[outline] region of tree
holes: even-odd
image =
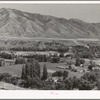
[[[56,85],[56,90],[65,90],[65,83],[61,82],[58,82]]]
[[[80,66],[81,62],[80,63],[80,58],[76,58],[76,62],[75,66]]]
[[[0,81],[5,81],[3,82],[11,83],[11,81],[12,75],[11,75],[8,73],[4,73],[0,74]]]
[[[95,82],[96,82],[97,78],[97,75],[93,72],[88,72],[90,73],[85,73],[81,78],[86,80],[92,83]]]
[[[16,57],[15,64],[24,64],[25,63],[25,59],[21,57],[18,57],[17,59]]]
[[[59,57],[63,58],[64,57],[64,53],[60,53]]]
[[[80,59],[81,64],[84,64],[85,62],[85,60],[84,59]]]
[[[46,64],[44,64],[43,71],[43,73],[42,80],[46,80],[48,76],[47,67],[46,69]]]
[[[70,90],[74,89],[73,88],[73,82],[71,78],[67,79],[64,81],[65,85],[65,89]]]
[[[56,76],[60,77],[63,76],[63,72],[61,71],[57,71],[53,73],[52,76]]]
[[[11,83],[15,85],[17,85],[18,81],[18,79],[21,79],[19,77],[15,76],[14,75],[11,79]]]
[[[27,76],[30,76],[32,78],[40,78],[40,66],[38,62],[39,61],[33,60],[29,60],[29,62],[26,62],[24,67],[22,69],[22,74],[21,78],[24,79],[28,80],[27,79]]]
[[[63,80],[65,80],[68,76],[68,71],[65,71],[64,69],[63,76]]]
[[[94,88],[94,84],[91,84],[88,80],[82,79],[80,79],[79,88],[79,90],[92,90]]]
[[[2,61],[0,59],[0,67],[2,67]]]
[[[97,84],[97,89],[100,90],[100,79],[98,79]]]
[[[25,79],[25,66],[23,66],[22,69],[21,78],[24,79]]]
[[[88,68],[89,70],[93,70],[91,69],[97,65],[91,60],[90,60],[89,64],[90,62],[90,64]]]
[[[76,89],[74,88],[78,89],[79,87],[79,79],[75,77],[74,76],[72,80],[73,82],[73,89]]]

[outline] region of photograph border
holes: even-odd
[[[69,90],[0,90],[0,99],[100,99],[100,92],[96,90],[90,91],[85,91]],[[0,1],[0,4],[100,4],[100,1]]]

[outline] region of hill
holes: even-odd
[[[7,8],[1,8],[0,11],[0,36],[5,37],[18,37],[27,38],[25,37],[33,38],[37,37],[46,38],[64,38],[68,39],[85,38],[100,38],[100,23],[89,23],[82,21],[78,19],[72,19],[68,20],[64,18],[60,18],[46,15],[43,15],[35,13],[24,12],[19,10]]]

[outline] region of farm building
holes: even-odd
[[[66,52],[68,53],[64,53],[64,56],[69,59],[70,59],[74,58],[74,54],[72,53]]]
[[[3,66],[15,65],[13,64],[15,64],[15,60],[4,59],[4,61],[5,65]]]

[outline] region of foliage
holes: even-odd
[[[87,80],[83,79],[80,79],[79,88],[79,90],[90,90],[94,88],[94,84],[91,84],[91,82]]]
[[[12,57],[13,59],[12,54],[9,54],[4,52],[0,54],[0,57],[6,59],[12,59]]]
[[[80,65],[85,63],[85,60],[80,58],[76,58],[76,62],[75,66],[80,66]]]
[[[36,60],[40,62],[47,62],[48,58],[44,53],[44,55],[40,54],[34,54],[30,55],[24,56],[24,58],[31,58]]]
[[[58,63],[60,60],[60,58],[58,57],[52,57],[51,60],[52,63]]]
[[[57,71],[53,73],[52,76],[56,76],[60,77],[63,76],[63,72],[61,71]]]
[[[43,71],[43,73],[42,80],[46,80],[48,76],[47,67],[46,69],[46,64],[44,64]]]
[[[63,73],[63,80],[65,80],[68,76],[68,74],[69,72],[64,70]]]
[[[56,83],[56,87],[55,85],[56,90],[65,90],[65,83],[61,82]]]
[[[0,74],[0,81],[5,81],[3,82],[11,83],[11,81],[12,75],[11,75],[7,73],[2,73],[4,74]]]
[[[12,84],[17,85],[18,83],[19,77],[15,76],[12,76],[11,81]]]
[[[0,60],[0,68],[2,65],[2,60]]]
[[[41,89],[46,90],[55,90],[56,89],[55,86],[54,82],[49,80],[47,81],[43,82],[45,81],[41,82],[43,83],[43,85]]]
[[[95,61],[94,63],[91,59],[89,63],[91,64],[88,66],[89,71],[90,69],[91,71],[93,67],[96,67]]]
[[[98,79],[97,82],[97,89],[100,90],[100,79]]]
[[[64,53],[60,53],[59,57],[63,58],[64,57]]]
[[[95,73],[93,72],[88,73],[84,74],[81,78],[88,81],[92,83],[96,81],[97,79],[97,77]]]
[[[15,64],[24,64],[25,63],[25,59],[21,57],[17,57],[15,61]]]
[[[32,61],[26,62],[22,69],[22,74],[21,78],[23,79],[27,79],[27,76],[30,76],[30,78],[40,78],[40,66],[38,62],[39,61],[33,60]]]

